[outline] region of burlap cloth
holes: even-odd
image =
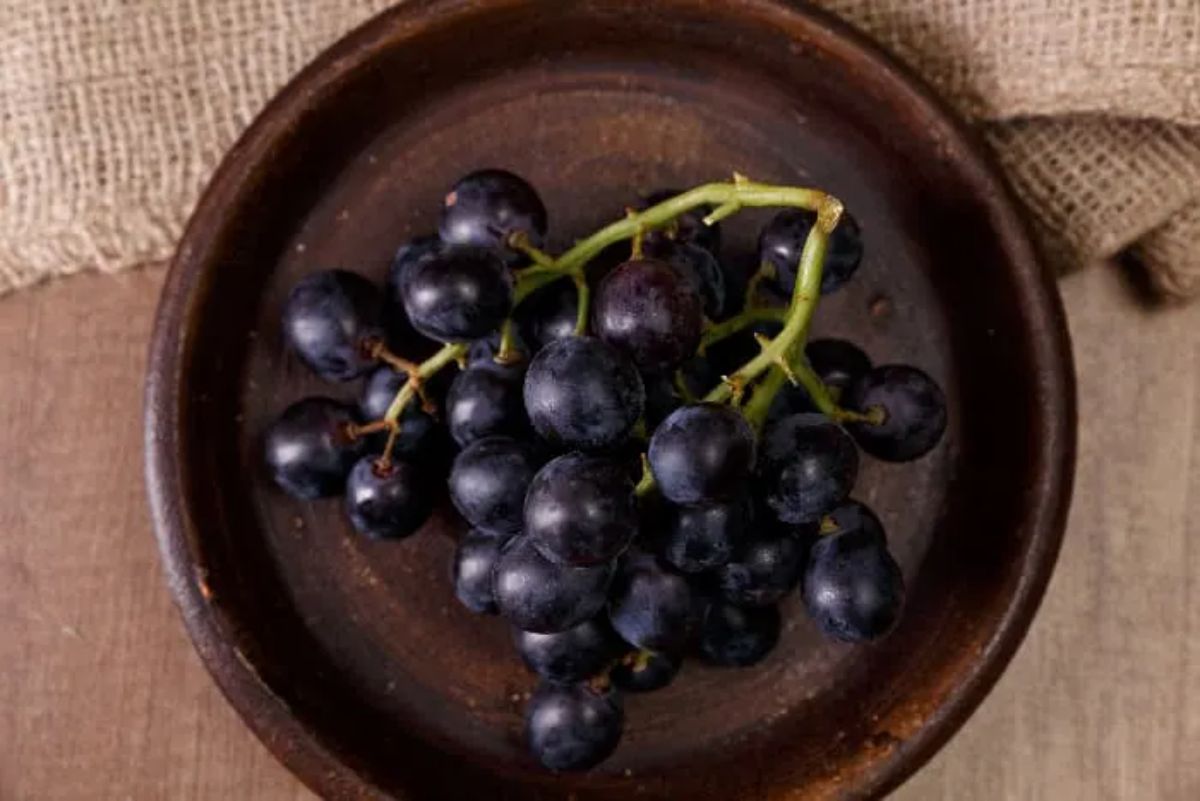
[[[340,35],[388,5],[386,0],[0,0],[0,293],[52,276],[92,269],[112,271],[167,257],[203,185],[222,154],[265,102],[293,73]],[[1200,0],[824,0],[827,6],[863,29],[916,69],[984,130],[1040,225],[1052,253],[1063,270],[1133,247],[1164,294],[1179,297],[1200,293]]]

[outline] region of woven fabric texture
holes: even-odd
[[[391,3],[378,0],[0,0],[0,292],[82,270],[114,271],[168,257],[205,182],[225,150],[276,90],[323,47]],[[1133,247],[1163,293],[1180,298],[1200,293],[1200,0],[826,0],[823,4],[872,36],[923,75],[968,117],[982,126],[1064,270]]]

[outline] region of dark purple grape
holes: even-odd
[[[863,516],[863,525],[819,538],[812,549],[804,576],[804,601],[809,614],[823,632],[833,638],[848,642],[863,642],[878,639],[890,631],[898,619],[903,605],[905,591],[902,573],[888,550],[877,518]]]
[[[506,534],[477,529],[472,529],[457,545],[452,566],[452,576],[456,598],[470,611],[480,614],[498,614],[493,589],[493,571],[502,549],[509,538]]]
[[[638,521],[633,482],[627,469],[617,461],[608,458],[575,452],[554,458],[538,472],[530,484],[524,505],[524,533],[547,558],[560,564],[587,565],[610,560],[624,549],[636,533]]]
[[[470,366],[455,377],[447,396],[445,414],[451,435],[461,447],[484,437],[498,435],[520,436],[529,431],[529,424],[525,413],[522,393],[525,370],[523,364],[501,365],[491,361],[483,361]]]
[[[413,265],[406,271],[402,289],[404,309],[413,327],[424,336],[443,342],[463,342],[483,337],[496,330],[512,309],[511,278],[501,259],[492,251],[466,247],[450,249]]]
[[[445,197],[439,228],[440,238],[448,244],[476,246],[502,250],[506,247],[507,237],[518,232],[524,233],[532,245],[540,248],[547,226],[546,209],[537,193],[528,182],[516,175],[500,169],[486,169],[471,173],[459,180]]]
[[[832,534],[861,529],[885,546],[887,542],[886,533],[880,520],[870,508],[861,502],[853,499],[849,499],[831,511],[823,518],[822,526],[827,522],[833,526],[833,530],[827,533]]]
[[[675,510],[669,534],[663,549],[663,559],[685,573],[698,573],[724,565],[731,559],[744,538],[749,520],[749,503],[739,500],[726,503],[716,503],[679,507]]]
[[[659,372],[672,369],[694,353],[699,343],[703,322],[701,301],[691,282],[682,271],[662,261],[644,259],[627,261],[612,272],[600,283],[592,307],[592,327],[596,336],[629,356],[639,369],[649,372]]]
[[[289,295],[282,314],[282,326],[285,339],[307,366],[325,380],[344,381],[362,376],[378,363],[371,354],[371,345],[383,342],[384,334],[381,324],[382,297],[375,286],[357,274],[341,270],[326,270],[307,276],[295,285]]]
[[[530,750],[543,766],[555,772],[586,770],[600,763],[613,753],[621,737],[624,720],[621,697],[616,691],[598,689],[588,684],[564,685],[544,683],[533,694],[526,711],[526,737]]]
[[[571,281],[560,280],[534,293],[522,303],[517,313],[522,333],[536,350],[554,341],[575,335],[578,313],[578,290]]]
[[[386,467],[380,465],[375,456],[364,456],[353,466],[346,483],[346,508],[349,519],[358,532],[371,539],[400,539],[412,535],[427,521],[433,510],[433,495],[417,467],[402,461],[391,461]]]
[[[701,246],[692,243],[669,240],[660,238],[647,243],[644,253],[648,257],[666,262],[681,272],[701,299],[703,314],[710,319],[720,319],[725,311],[727,292],[724,272],[713,253]]]
[[[859,380],[871,370],[871,361],[863,351],[853,344],[844,340],[834,339],[811,340],[805,347],[805,353],[810,365],[829,391],[835,402],[839,401],[848,388]]]
[[[527,667],[546,681],[562,684],[578,682],[601,674],[620,653],[623,646],[603,620],[591,619],[560,632],[550,633],[539,633],[513,629],[513,639],[518,653]]]
[[[798,209],[784,209],[761,232],[759,240],[760,259],[771,263],[775,269],[778,283],[789,294],[794,290],[800,258],[809,233],[816,221],[816,212]],[[842,214],[840,222],[830,237],[821,280],[821,294],[829,294],[849,281],[861,262],[863,251],[861,232],[856,220],[848,212]]]
[[[388,297],[395,300],[399,306],[403,305],[403,290],[408,276],[414,266],[436,258],[445,250],[444,244],[437,235],[424,235],[415,238],[404,244],[397,251],[390,265],[386,284]]]
[[[494,436],[475,441],[462,450],[455,459],[448,482],[451,499],[464,518],[474,526],[491,531],[513,534],[520,532],[522,525],[522,511],[526,492],[539,465],[535,454],[529,445],[506,437]]]
[[[626,641],[637,648],[654,651],[675,651],[682,647],[688,637],[693,606],[691,590],[685,578],[662,568],[652,556],[637,554],[623,560],[619,566],[609,593],[609,618],[615,631]]]
[[[654,691],[668,686],[678,673],[682,665],[682,658],[677,655],[642,650],[630,652],[610,670],[610,677],[614,686],[623,691],[639,693]]]
[[[671,414],[656,430],[651,439],[648,452],[649,464],[660,491],[667,499],[679,504],[692,504],[727,500],[736,496],[742,489],[754,464],[755,454],[754,432],[739,412],[727,406],[705,403],[682,407]]]
[[[767,428],[762,439],[763,445],[758,468],[766,503],[781,522],[796,524],[816,521],[847,497],[853,487],[858,471],[858,452],[850,435],[821,414],[797,414],[777,421]]]
[[[593,617],[604,608],[613,569],[611,564],[583,567],[558,565],[545,558],[527,536],[517,536],[505,546],[495,567],[493,577],[494,597],[501,614],[517,628],[538,633],[550,633],[563,631]]]
[[[702,205],[680,215],[675,219],[674,224],[666,228],[649,232],[646,237],[648,244],[656,244],[659,240],[668,239],[679,242],[694,244],[716,255],[720,251],[721,232],[719,223],[710,226],[704,224],[703,220],[713,209],[708,205]],[[664,189],[656,191],[645,198],[638,208],[644,209],[668,200],[680,194],[678,190]]]
[[[310,500],[339,494],[343,491],[347,476],[362,452],[364,442],[350,435],[352,429],[359,421],[353,406],[328,398],[311,397],[293,403],[268,428],[264,437],[265,461],[277,485],[293,497]]]
[[[728,602],[741,606],[764,606],[776,603],[798,585],[804,565],[805,551],[796,538],[789,536],[778,536],[754,541],[741,548],[734,559],[720,568],[718,578],[722,594]]]
[[[760,662],[777,644],[781,628],[781,619],[777,607],[771,606],[744,608],[717,601],[709,603],[703,614],[700,628],[699,651],[706,661],[714,665],[733,667],[747,667]]]
[[[398,459],[418,463],[442,445],[443,436],[435,419],[422,410],[419,403],[409,403],[401,414],[399,421],[400,431],[396,438],[392,453]],[[399,391],[407,381],[407,376],[384,365],[372,372],[365,383],[359,405],[364,421],[382,420]],[[375,452],[380,451],[386,442],[388,434],[381,432],[370,436],[368,440],[369,449]]]
[[[631,362],[614,348],[595,338],[571,337],[552,342],[540,351],[529,366],[524,387],[524,401],[528,416],[538,434],[556,447],[586,450],[612,449],[627,439],[644,410],[644,391],[639,374]]]
[[[940,387],[925,373],[914,367],[903,365],[885,365],[873,369],[852,387],[846,397],[846,407],[865,413],[877,408],[883,411],[883,423],[854,423],[846,426],[864,451],[885,461],[902,462],[914,460],[926,454],[935,447],[945,431],[947,420],[946,399]]]

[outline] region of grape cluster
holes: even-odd
[[[440,481],[465,524],[452,564],[453,591],[467,610],[504,618],[523,664],[541,679],[526,712],[526,738],[533,755],[550,771],[586,770],[610,756],[622,735],[625,696],[670,685],[689,654],[713,666],[746,667],[765,659],[781,637],[780,601],[798,587],[810,619],[828,636],[847,643],[876,640],[894,627],[904,601],[904,582],[877,514],[852,497],[862,452],[886,461],[912,461],[935,447],[947,425],[945,397],[929,375],[909,365],[875,366],[855,345],[839,340],[803,341],[816,294],[835,291],[857,271],[864,248],[859,226],[822,192],[783,188],[771,195],[796,198],[762,230],[757,274],[731,278],[721,257],[719,218],[756,198],[746,180],[650,196],[628,217],[555,259],[541,250],[547,227],[546,207],[528,182],[503,170],[484,170],[463,177],[445,196],[438,232],[400,246],[382,291],[357,274],[332,269],[307,276],[294,287],[282,312],[283,337],[302,362],[331,383],[365,378],[357,404],[326,397],[305,398],[286,408],[264,433],[265,461],[278,487],[302,500],[343,495],[347,519],[363,537],[408,538],[431,516]],[[398,330],[442,343],[435,354],[417,363],[391,351]],[[633,240],[630,258],[597,277],[582,268],[625,237]],[[728,286],[747,286],[746,298],[731,303]],[[438,374],[455,364],[460,370],[447,387]]]

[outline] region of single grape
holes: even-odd
[[[436,258],[446,249],[439,236],[430,234],[417,237],[402,245],[395,254],[389,268],[386,284],[388,297],[395,299],[402,305],[403,288],[411,271],[414,266]]]
[[[741,606],[763,606],[777,603],[798,584],[804,567],[805,551],[796,538],[789,536],[777,536],[751,542],[744,546],[733,560],[721,567],[718,575],[722,594],[728,602]]]
[[[670,685],[682,666],[682,659],[679,655],[639,650],[630,652],[611,669],[610,676],[614,686],[623,691],[639,693],[654,691]]]
[[[675,508],[668,536],[663,548],[663,558],[674,567],[686,573],[698,573],[725,565],[731,558],[744,538],[749,520],[749,504],[741,500],[724,503],[716,503],[679,507]]]
[[[473,246],[505,250],[508,236],[519,232],[525,234],[533,246],[540,247],[547,227],[546,209],[537,193],[529,183],[513,173],[497,169],[485,169],[468,174],[459,180],[445,197],[439,228],[441,239],[448,244]],[[519,261],[515,253],[512,260]]]
[[[639,369],[649,372],[659,372],[671,369],[693,354],[699,343],[703,322],[702,302],[691,282],[682,271],[664,262],[652,259],[626,261],[600,283],[592,307],[592,329],[598,337],[629,356]]]
[[[539,633],[513,629],[513,638],[517,651],[528,668],[547,681],[562,684],[582,681],[602,673],[619,654],[622,646],[607,624],[600,619],[591,619],[560,632],[550,633]]]
[[[858,453],[853,441],[843,429],[820,414],[797,414],[779,420],[768,427],[762,439],[764,446],[761,453],[758,468],[766,503],[781,522],[796,524],[815,521],[847,497],[857,477]]]
[[[604,457],[574,452],[552,459],[536,475],[530,484],[524,505],[524,533],[548,559],[562,564],[587,565],[610,560],[625,548],[637,532],[637,507],[629,471],[617,461]]]
[[[593,617],[604,608],[613,570],[611,564],[583,567],[558,565],[545,558],[527,536],[517,536],[505,546],[495,567],[493,577],[494,597],[501,614],[517,628],[538,633],[550,633],[563,631]]]
[[[598,689],[588,684],[564,685],[542,683],[533,694],[526,711],[526,737],[530,750],[543,766],[555,772],[586,770],[600,763],[613,753],[621,737],[624,720],[621,697],[616,691]]]
[[[578,293],[574,283],[561,279],[534,293],[522,303],[517,312],[522,334],[537,350],[556,340],[570,337],[575,334],[578,315]]]
[[[476,440],[493,435],[521,436],[530,429],[525,412],[522,393],[525,370],[523,364],[501,365],[491,361],[483,361],[470,366],[458,374],[451,385],[446,401],[445,414],[451,435],[460,446],[465,446]]]
[[[805,347],[805,353],[810,365],[837,402],[850,386],[858,381],[872,369],[871,361],[863,351],[848,341],[836,339],[811,340]]]
[[[771,263],[775,269],[778,283],[789,295],[794,289],[800,258],[809,233],[816,221],[816,212],[798,209],[786,209],[779,212],[762,231],[759,238],[759,253],[762,260]],[[848,282],[859,266],[864,252],[859,224],[848,212],[844,212],[837,226],[830,236],[821,280],[821,294],[829,294]]]
[[[363,442],[351,435],[352,428],[359,420],[353,406],[328,398],[311,397],[293,403],[268,428],[264,437],[265,461],[277,485],[293,497],[308,500],[340,494],[344,489],[346,478],[363,449]]]
[[[888,550],[877,517],[863,517],[864,525],[820,537],[812,549],[805,572],[803,596],[809,614],[823,632],[836,639],[848,642],[862,642],[878,639],[890,631],[898,619],[903,605],[905,591],[902,573]]]
[[[524,386],[524,401],[528,416],[538,434],[554,446],[584,450],[600,450],[613,448],[626,440],[644,410],[644,391],[640,377],[632,363],[618,351],[598,339],[575,336],[551,342],[536,355],[529,367]]]
[[[452,576],[456,598],[468,609],[479,614],[498,614],[493,589],[493,571],[502,548],[509,539],[509,535],[476,528],[471,530],[457,545],[452,566]]]
[[[285,339],[304,363],[318,375],[327,380],[344,381],[359,377],[375,366],[376,362],[371,353],[371,345],[384,341],[384,333],[380,323],[382,298],[375,286],[357,274],[341,270],[325,270],[305,277],[292,288],[283,310],[282,326]]]
[[[648,453],[649,464],[660,491],[668,499],[679,504],[691,504],[732,499],[741,491],[754,463],[755,455],[754,432],[739,412],[727,406],[704,403],[685,406],[675,411],[656,429],[650,441]]]
[[[625,641],[638,648],[655,651],[675,651],[683,646],[689,634],[692,610],[692,594],[686,579],[661,567],[654,558],[645,554],[637,554],[625,558],[619,566],[609,593],[609,617],[614,629]]]
[[[925,373],[914,367],[903,365],[885,365],[873,369],[852,387],[847,395],[846,407],[865,413],[877,408],[883,411],[883,423],[854,423],[846,426],[863,450],[885,461],[902,462],[914,460],[926,454],[936,446],[945,431],[947,420],[946,399],[940,387]]]
[[[705,608],[700,628],[699,651],[706,661],[719,666],[736,667],[746,667],[760,662],[777,644],[781,629],[781,619],[777,607],[772,606],[744,608],[714,600]]]
[[[495,253],[484,249],[463,247],[450,249],[413,265],[406,271],[402,289],[404,309],[413,327],[424,336],[443,342],[461,342],[481,338],[496,330],[512,308],[511,278],[503,263]]]
[[[647,244],[653,245],[663,239],[698,245],[716,255],[720,251],[721,235],[720,224],[705,225],[703,220],[713,209],[708,205],[702,205],[681,214],[667,227],[648,232],[646,236]],[[665,189],[652,192],[638,207],[643,210],[671,199],[682,192],[672,189]]]
[[[396,438],[392,453],[398,459],[418,463],[442,444],[442,437],[437,421],[430,415],[422,410],[419,403],[409,403],[401,414],[399,421],[400,431]],[[359,402],[359,408],[365,421],[382,420],[400,390],[407,381],[407,376],[384,365],[372,372],[365,383]],[[379,452],[386,442],[388,434],[381,432],[369,436],[368,449]]]
[[[682,272],[702,300],[703,313],[710,319],[720,319],[725,309],[727,295],[724,271],[713,253],[700,245],[688,242],[660,238],[648,242],[644,251],[646,256],[666,262]]]
[[[538,467],[537,457],[529,445],[507,437],[494,436],[478,440],[465,447],[454,460],[448,483],[451,499],[464,518],[473,525],[491,531],[513,534],[520,532],[522,525],[522,510],[527,489]]]
[[[417,468],[406,462],[394,460],[382,467],[375,456],[364,456],[353,466],[346,483],[346,508],[349,519],[358,532],[371,539],[398,539],[407,537],[416,532],[428,519],[433,509],[433,496]]]

